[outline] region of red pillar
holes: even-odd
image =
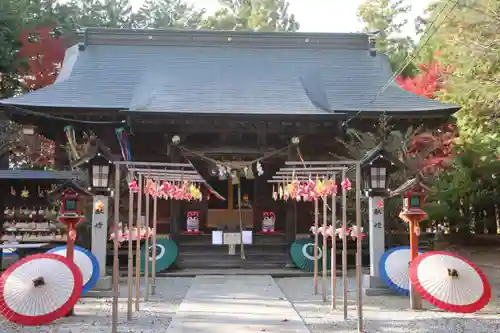
[[[413,261],[419,254],[419,237],[416,231],[419,228],[420,216],[415,215],[409,216],[410,246],[410,253],[411,255],[410,260]],[[410,285],[410,305],[411,309],[415,309],[419,310],[423,308],[421,296],[417,293],[413,286],[414,285]]]

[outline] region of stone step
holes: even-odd
[[[200,269],[205,268],[276,268],[285,267],[287,263],[287,259],[277,260],[267,261],[269,260],[259,260],[256,258],[247,257],[247,259],[241,259],[239,255],[235,255],[228,258],[221,257],[192,259],[179,258],[176,262],[177,267],[184,269],[189,268],[196,268]]]
[[[179,258],[186,260],[197,260],[209,258],[211,259],[213,258],[223,260],[227,260],[234,259],[235,256],[239,257],[241,252],[237,251],[235,255],[231,255],[226,252],[224,253],[216,253],[194,252],[184,252],[179,254]],[[272,253],[253,253],[245,250],[245,254],[248,259],[264,261],[283,260],[289,260],[289,253],[270,252]]]

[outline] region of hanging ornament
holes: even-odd
[[[285,185],[284,188],[283,199],[284,201],[288,201],[290,197],[290,194],[288,188],[289,188],[288,185]]]
[[[245,177],[248,178],[249,174],[249,170],[248,166],[245,166],[243,170],[244,172]]]
[[[44,197],[44,193],[41,189],[39,185],[38,186],[38,195],[41,199],[42,198]]]
[[[331,226],[326,226],[326,237],[330,237],[333,238],[334,236],[334,234],[335,228]]]
[[[283,199],[284,191],[282,186],[280,184],[279,189],[279,193],[278,191],[279,197],[280,200]]]
[[[320,180],[318,176],[316,178],[316,192],[321,195],[323,195],[324,187],[324,185],[323,181]]]
[[[276,202],[278,198],[278,192],[276,190],[276,185],[273,185],[273,190],[272,197]]]
[[[10,189],[10,193],[12,196],[16,196],[16,192],[14,188],[11,186]]]
[[[129,183],[129,190],[134,193],[137,193],[139,189],[138,185],[135,179],[132,179]]]
[[[343,229],[344,228],[337,228],[336,231],[336,235],[337,235],[339,239],[343,239],[345,235],[345,233]],[[346,231],[347,233],[347,230]]]
[[[258,176],[262,176],[264,173],[264,171],[261,163],[259,162],[256,163],[256,168]]]
[[[23,198],[28,198],[29,196],[29,192],[25,186],[24,188],[21,192],[20,196]]]
[[[363,228],[362,227],[358,230],[357,226],[354,226],[350,228],[349,233],[352,239],[355,240],[358,238],[356,237],[361,237],[362,240],[365,235],[365,234],[361,233],[363,232]]]
[[[349,179],[347,178],[345,178],[342,182],[341,184],[343,189],[346,191],[347,191],[351,190],[352,186],[352,185]]]
[[[219,178],[224,178],[226,177],[228,173],[225,167],[221,165],[217,165],[218,172]]]

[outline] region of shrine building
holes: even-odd
[[[117,130],[127,134],[128,153],[122,157],[136,161],[175,162],[191,162],[214,191],[227,200],[220,200],[204,188],[204,200],[192,202],[160,200],[158,206],[158,233],[175,239],[180,247],[179,266],[188,267],[218,266],[241,267],[236,258],[225,261],[214,255],[213,261],[209,258],[210,234],[212,230],[239,230],[238,193],[231,177],[222,177],[218,174],[216,161],[242,166],[258,159],[264,174],[258,175],[255,162],[250,165],[252,176],[240,178],[243,225],[245,229],[254,231],[254,244],[249,246],[247,265],[252,263],[252,250],[256,267],[265,260],[259,253],[276,255],[268,261],[269,266],[283,264],[290,243],[300,234],[307,234],[313,220],[311,204],[307,202],[289,203],[273,200],[270,178],[288,160],[331,160],[334,155],[345,157],[347,153],[340,142],[346,129],[344,124],[359,131],[375,131],[378,120],[384,113],[398,129],[404,130],[412,125],[438,126],[460,107],[425,98],[404,90],[396,83],[390,83],[384,92],[380,93],[393,74],[386,56],[377,53],[368,35],[361,33],[309,33],[166,30],[145,30],[88,28],[78,34],[78,43],[68,48],[59,76],[54,84],[22,95],[0,101],[0,109],[11,119],[24,125],[35,125],[40,133],[55,141],[58,147],[67,143],[64,126],[73,125],[78,141],[82,133],[93,133],[117,155],[122,149],[117,138]],[[276,215],[275,234],[260,235],[264,212],[272,212]],[[187,214],[198,211],[200,235],[185,235]],[[190,251],[207,255],[200,262],[182,255]],[[59,158],[58,169],[69,169],[70,161]],[[289,145],[292,137],[300,138],[299,148]],[[177,145],[172,142],[173,137],[181,139]]]

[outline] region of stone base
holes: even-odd
[[[95,286],[84,295],[83,297],[88,298],[113,297],[112,290],[112,277],[110,276],[103,276],[98,279],[98,280]]]
[[[113,293],[112,290],[97,290],[91,289],[93,290],[89,290],[86,294],[81,297],[83,298],[109,298],[113,297]]]
[[[363,278],[363,286],[364,292],[366,296],[379,296],[392,295],[396,295],[396,293],[387,287],[387,286],[379,277],[368,275],[364,275]]]
[[[110,291],[112,288],[112,277],[107,275],[99,278],[96,284],[92,290],[95,291]]]

